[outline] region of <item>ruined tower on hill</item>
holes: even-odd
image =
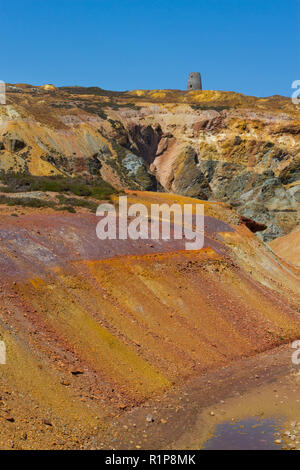
[[[202,90],[202,85],[201,76],[199,72],[191,72],[189,75],[188,81],[187,90]]]

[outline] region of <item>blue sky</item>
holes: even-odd
[[[12,83],[29,83],[37,85],[51,83],[57,86],[69,85],[94,86],[115,90],[170,88],[185,89],[189,71],[201,71],[204,89],[230,90],[256,96],[268,96],[274,94],[291,95],[291,82],[300,78],[300,0],[106,0],[27,0],[10,2],[6,0],[0,0],[1,29],[0,36],[2,45],[1,56],[0,79]]]

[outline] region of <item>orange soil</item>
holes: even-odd
[[[282,237],[280,237],[270,242],[270,245],[275,254],[287,261],[293,265],[300,267],[300,230],[298,229]]]
[[[181,249],[156,245],[126,243],[119,254],[117,248],[98,240],[95,233],[97,219],[89,213],[63,214],[30,210],[18,218],[2,215],[0,223],[0,338],[7,344],[7,364],[0,366],[0,446],[4,448],[89,448],[98,446],[113,416],[208,370],[218,368],[240,358],[250,356],[300,336],[300,320],[298,310],[300,294],[300,279],[294,272],[284,265],[244,226],[235,226],[229,223],[238,219],[225,205],[205,203],[206,214],[210,214],[207,243],[203,250],[190,252]],[[172,201],[182,203],[191,202],[188,198],[150,193],[138,193],[131,198],[136,202]],[[218,228],[222,213],[226,223]]]

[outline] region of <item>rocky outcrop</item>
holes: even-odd
[[[166,191],[198,198],[228,202],[243,216],[267,226],[265,231],[259,232],[259,236],[267,241],[287,233],[295,227],[299,221],[300,199],[300,111],[289,99],[277,96],[259,99],[234,93],[213,91],[196,91],[184,92],[167,90],[135,91],[128,93],[109,92],[98,88],[84,88],[76,87],[50,89],[18,85],[18,94],[10,87],[7,92],[7,105],[0,108],[0,170],[27,171],[35,175],[53,174],[101,176],[119,189],[123,188]]]

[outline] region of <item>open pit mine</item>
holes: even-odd
[[[241,423],[256,443],[268,448],[300,448],[299,366],[293,362],[291,344],[300,339],[300,109],[285,97],[254,98],[235,93],[216,91],[137,90],[129,92],[113,92],[95,88],[16,85],[7,85],[6,104],[0,106],[0,342],[5,345],[5,360],[0,365],[0,448],[5,449],[196,449],[213,447],[219,431],[228,423]],[[127,195],[129,204],[143,204],[150,209],[151,204],[204,204],[205,241],[202,250],[186,251],[182,240],[98,240],[96,233],[98,204],[102,201],[117,205],[119,194]],[[230,439],[230,431],[224,431],[223,440]]]

